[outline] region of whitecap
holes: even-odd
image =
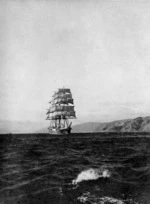
[[[112,197],[105,196],[103,197],[98,197],[95,195],[90,194],[90,192],[85,192],[87,193],[82,193],[84,194],[76,199],[78,200],[82,203],[98,204],[127,204],[125,203],[134,204],[139,204],[139,203],[134,201],[131,199],[129,199],[123,200]]]
[[[72,184],[76,184],[81,182],[84,181],[92,180],[96,180],[101,177],[107,178],[105,177],[110,177],[110,173],[109,170],[105,169],[96,169],[90,168],[90,169],[82,171],[82,172],[78,174],[77,178],[72,181]]]
[[[106,197],[98,198],[95,197],[90,195],[90,193],[86,193],[84,194],[78,198],[79,201],[83,203],[89,202],[87,203],[96,204],[94,203],[99,204],[106,204],[104,203],[109,204],[107,203],[112,204],[124,204],[124,201],[110,197]]]

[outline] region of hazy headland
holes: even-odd
[[[132,119],[118,120],[110,122],[92,122],[82,123],[77,125],[73,125],[72,128],[72,132],[74,133],[95,132],[150,132],[150,116],[146,117],[139,117]],[[23,121],[19,122],[15,121],[0,121],[0,134],[17,133],[48,133],[48,123],[47,126],[39,123],[28,121]]]

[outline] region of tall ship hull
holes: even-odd
[[[71,126],[72,122],[68,121],[76,118],[76,115],[74,109],[74,102],[70,89],[66,88],[61,88],[56,91],[52,97],[52,100],[48,103],[50,103],[50,107],[49,107],[47,112],[47,116],[46,120],[50,120],[50,125],[48,128],[50,134],[54,134],[58,135],[63,134],[70,134],[72,129]]]

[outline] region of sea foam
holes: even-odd
[[[88,191],[87,193],[85,193],[81,196],[77,198],[80,202],[84,203],[99,204],[106,204],[104,203],[109,204],[107,203],[112,204],[125,204],[123,200],[116,199],[111,197],[100,197],[100,198],[90,194]]]
[[[78,174],[77,178],[72,181],[72,184],[76,184],[81,182],[84,181],[92,180],[96,180],[101,177],[110,177],[110,173],[109,170],[105,169],[96,169],[90,168],[90,169],[82,171],[82,172]]]
[[[87,193],[83,193],[83,195],[77,198],[81,203],[99,204],[124,204],[128,203],[129,204],[139,204],[138,202],[134,201],[131,199],[129,199],[123,200],[111,197],[103,196],[105,197],[99,197],[96,195],[90,194],[90,192],[85,192]]]

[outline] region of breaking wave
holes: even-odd
[[[86,204],[86,203],[90,204],[88,203],[93,204],[139,204],[131,199],[128,199],[124,200],[118,199],[111,197],[103,196],[105,197],[97,197],[93,195],[90,194],[90,192],[87,192],[85,193],[81,196],[77,198],[81,203],[85,203]]]
[[[90,168],[90,169],[82,171],[82,172],[78,174],[77,178],[72,181],[72,184],[77,184],[83,181],[94,180],[96,180],[102,177],[104,177],[102,178],[110,177],[110,173],[108,169],[102,169],[104,168],[96,169]]]

